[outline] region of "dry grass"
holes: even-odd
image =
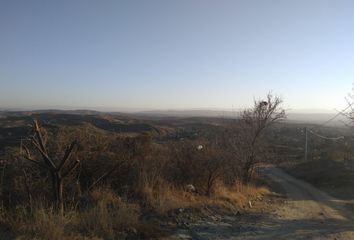
[[[144,197],[144,201],[148,204],[147,205],[154,209],[157,213],[162,214],[174,209],[183,208],[193,207],[197,205],[199,201],[200,197],[196,195],[192,194],[176,188],[166,183],[160,185],[158,189],[154,189],[146,184],[142,189],[142,193]]]
[[[148,222],[141,223],[139,219],[140,213],[140,209],[138,204],[133,204],[123,200],[109,189],[100,189],[92,192],[86,208],[81,210],[75,210],[67,211],[63,217],[47,207],[34,207],[32,214],[28,209],[22,208],[18,208],[12,211],[3,211],[0,217],[0,227],[7,230],[13,237],[6,239],[39,239],[58,240],[81,239],[91,240],[102,239],[121,239],[122,234],[125,230],[134,228],[138,230],[143,236],[148,235],[152,236],[158,232],[155,225]],[[241,186],[227,187],[220,183],[216,185],[212,196],[205,196],[187,192],[165,183],[166,184],[160,184],[158,189],[153,189],[147,185],[143,187],[142,192],[144,197],[143,202],[157,213],[162,215],[179,208],[188,208],[201,209],[205,207],[212,206],[222,207],[224,209],[238,209],[246,207],[249,200],[255,199],[269,193],[268,189],[251,186]]]
[[[184,191],[165,184],[157,190],[152,189],[151,187],[145,186],[143,192],[145,197],[145,201],[159,214],[163,214],[172,210],[182,208],[198,208],[210,205],[229,208],[230,204],[234,208],[245,208],[250,200],[260,199],[265,195],[271,193],[266,187],[259,187],[252,185],[240,185],[228,187],[221,183],[217,183],[211,196],[200,195]]]
[[[125,202],[121,200],[121,198],[115,195],[111,192],[107,190],[102,190],[100,191],[96,191],[92,194],[96,202],[95,206],[86,211],[82,212],[79,216],[80,217],[79,221],[78,226],[82,232],[86,232],[90,236],[98,236],[103,237],[106,239],[114,239],[118,236],[115,235],[127,228],[132,227],[137,227],[139,218],[139,206],[136,204],[130,204]]]
[[[18,237],[15,239],[52,239],[54,240],[67,239],[67,236],[65,234],[65,227],[72,222],[71,216],[61,216],[55,213],[51,209],[47,209],[40,207],[34,209],[32,213],[28,210],[24,208],[18,208],[12,211],[3,212],[2,214],[1,223],[2,227],[7,229],[11,233],[12,233]]]
[[[63,216],[47,208],[38,207],[34,209],[32,213],[23,208],[19,208],[12,212],[3,212],[0,222],[2,227],[7,229],[15,235],[19,239],[65,240],[78,239],[120,239],[123,230],[130,228],[134,228],[138,226],[139,214],[139,209],[138,205],[125,202],[110,192],[105,190],[103,191],[95,191],[94,205],[89,207],[83,211],[69,211]]]
[[[217,183],[215,187],[214,192],[212,198],[208,199],[209,204],[218,206],[224,208],[231,209],[229,208],[236,209],[243,209],[249,206],[248,205],[249,201],[259,200],[265,195],[269,194],[271,192],[267,188],[263,187],[259,187],[252,185],[240,185],[240,184],[233,186],[226,186],[221,183]]]

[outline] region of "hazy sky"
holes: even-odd
[[[0,107],[40,108],[59,107],[118,109],[235,108],[247,106],[255,98],[263,96],[270,90],[282,96],[286,107],[294,109],[340,109],[346,105],[344,98],[351,90],[354,79],[354,1],[350,0],[246,0],[242,1],[204,0],[118,1],[80,0],[56,1],[0,0]]]

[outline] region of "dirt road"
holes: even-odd
[[[261,172],[269,177],[286,191],[287,198],[284,203],[263,213],[254,213],[237,216],[232,215],[228,216],[217,216],[217,221],[201,221],[193,225],[187,230],[175,237],[182,239],[194,239],[198,240],[215,239],[249,240],[270,239],[274,240],[281,239],[315,239],[328,240],[326,239],[347,240],[354,239],[354,222],[352,214],[346,210],[342,203],[310,185],[300,180],[294,178],[278,168],[273,167],[261,168]]]

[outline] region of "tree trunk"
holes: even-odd
[[[211,174],[210,173],[208,177],[207,184],[206,195],[209,196],[210,196],[211,192],[212,185],[213,183]]]
[[[60,213],[62,215],[64,214],[64,210],[63,191],[63,180],[61,177],[60,173],[56,172],[57,173],[52,173],[53,183],[53,189],[52,190],[55,203],[55,207],[59,214]]]
[[[255,154],[253,150],[252,152],[248,158],[248,161],[245,163],[243,171],[243,179],[244,183],[248,184],[250,181],[252,177],[253,169],[256,158],[255,160]]]
[[[249,163],[246,163],[244,167],[243,177],[243,181],[246,185],[247,184],[249,183],[251,179],[252,173],[253,164],[251,162],[247,162]]]
[[[61,215],[65,214],[64,213],[64,208],[63,191],[63,181],[60,177],[59,179],[57,188],[58,194],[58,200],[57,205],[58,203],[58,209]]]

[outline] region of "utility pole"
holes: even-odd
[[[22,156],[23,142],[22,137],[20,140],[20,155]]]
[[[308,131],[306,126],[305,128],[305,162],[307,162],[308,147]]]

